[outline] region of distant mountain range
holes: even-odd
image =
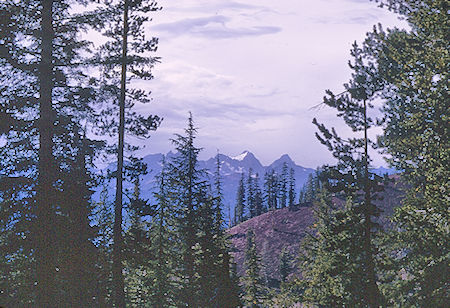
[[[268,170],[273,170],[280,173],[284,163],[290,168],[294,168],[294,175],[296,183],[296,191],[299,191],[307,180],[309,174],[313,173],[314,169],[310,168],[306,168],[296,164],[289,156],[285,154],[268,166],[263,166],[260,161],[256,158],[254,154],[248,151],[244,151],[240,155],[232,157],[223,154],[219,154],[219,158],[221,165],[221,173],[223,184],[223,189],[225,210],[233,211],[235,203],[237,189],[242,173],[247,176],[250,169],[252,169],[253,174],[259,173],[261,189],[262,188],[264,175]],[[151,200],[153,188],[155,185],[155,176],[161,172],[163,154],[152,154],[142,158],[150,170],[148,174],[143,176],[141,182],[141,192],[143,197]],[[216,169],[216,157],[212,157],[207,160],[199,160],[199,168],[206,169],[211,183],[213,183],[214,173]],[[166,156],[167,159],[177,154],[170,152]],[[227,212],[224,216],[228,216]]]
[[[298,165],[286,154],[283,155],[268,166],[263,166],[253,153],[244,150],[240,155],[232,157],[223,154],[219,154],[221,166],[221,174],[223,182],[223,187],[225,211],[225,217],[228,217],[228,208],[233,214],[236,198],[237,189],[242,172],[247,176],[251,167],[253,174],[258,173],[260,178],[260,184],[262,188],[265,173],[271,169],[280,174],[284,163],[286,163],[288,168],[293,168],[297,194],[306,182],[309,175],[315,171],[314,169],[305,167]],[[152,200],[156,184],[155,176],[161,172],[162,166],[162,160],[165,155],[167,161],[177,153],[170,152],[164,155],[160,153],[156,154],[151,154],[144,157],[143,161],[147,164],[149,173],[141,177],[141,193],[143,198]],[[216,157],[212,157],[207,160],[199,160],[199,168],[206,169],[211,183],[213,183],[213,175],[216,168]],[[382,174],[386,173],[391,174],[396,172],[393,169],[379,168],[373,170],[375,173]],[[114,180],[107,186],[110,192],[114,192]],[[132,189],[131,184],[124,184],[125,189]],[[115,165],[110,163],[109,168],[114,169]],[[98,192],[94,197],[98,197]],[[110,196],[115,195],[110,193]]]

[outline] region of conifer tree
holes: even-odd
[[[235,220],[236,224],[240,223],[244,221],[245,201],[245,195],[244,178],[244,174],[241,174],[241,178],[239,184],[237,194],[237,199],[235,209]]]
[[[278,181],[277,176],[274,170],[273,169],[265,173],[264,180],[264,199],[268,210],[273,210],[277,209],[278,201]]]
[[[376,58],[380,74],[386,84],[382,96],[384,100],[383,121],[384,133],[380,142],[390,156],[389,164],[399,170],[403,170],[402,179],[408,187],[406,196],[394,217],[397,232],[393,232],[387,241],[394,266],[391,273],[392,281],[387,285],[391,298],[391,304],[396,303],[406,306],[439,307],[448,306],[449,239],[450,235],[448,228],[449,214],[449,130],[448,69],[449,57],[448,28],[449,24],[448,1],[434,1],[386,0],[381,2],[407,21],[410,29],[404,30],[396,29],[385,31],[379,27],[367,36],[367,55]],[[398,276],[403,271],[403,279]]]
[[[280,253],[279,258],[279,269],[281,282],[283,283],[287,281],[287,278],[291,271],[290,258],[290,256],[286,247],[283,247],[283,248]]]
[[[157,38],[147,40],[144,33],[144,27],[150,19],[147,13],[159,10],[156,2],[152,0],[138,1],[125,0],[111,1],[105,0],[104,6],[93,12],[98,18],[98,24],[93,26],[101,31],[108,41],[100,47],[92,62],[102,64],[100,80],[98,82],[102,95],[101,100],[112,100],[115,104],[107,106],[102,112],[103,118],[99,123],[101,130],[108,133],[112,136],[118,137],[118,142],[114,149],[117,159],[115,209],[113,271],[115,295],[115,302],[118,307],[125,307],[125,301],[123,267],[123,237],[122,233],[123,213],[124,149],[132,150],[137,148],[129,145],[126,148],[125,133],[141,137],[148,138],[151,131],[155,131],[161,120],[158,116],[144,116],[133,111],[132,107],[137,103],[141,104],[150,102],[149,93],[141,89],[134,88],[129,85],[129,81],[134,79],[149,80],[153,77],[151,71],[154,64],[158,59],[148,54],[157,50]]]
[[[114,213],[113,202],[109,200],[108,189],[107,184],[103,181],[103,187],[98,197],[98,201],[94,203],[94,226],[97,231],[96,237],[94,240],[97,250],[96,269],[94,273],[94,276],[97,281],[96,292],[97,294],[95,303],[100,307],[113,306],[112,293],[113,289],[112,284],[112,255],[113,235]]]
[[[124,264],[127,274],[125,278],[126,301],[127,305],[134,306],[141,306],[148,302],[150,290],[147,280],[147,273],[150,267],[150,262],[153,258],[152,243],[152,238],[149,232],[149,227],[147,221],[154,214],[147,202],[141,198],[140,189],[141,191],[139,175],[144,173],[140,160],[135,160],[133,164],[132,177],[134,177],[134,187],[128,207],[128,227],[124,235],[124,248],[123,252],[124,258]]]
[[[0,177],[7,180],[2,183],[2,193],[13,191],[11,202],[15,203],[14,223],[10,225],[16,235],[22,234],[28,238],[26,245],[18,238],[14,240],[16,249],[27,255],[25,260],[34,261],[28,265],[28,269],[36,278],[23,284],[36,284],[36,288],[30,288],[31,304],[41,307],[67,305],[67,297],[61,295],[63,288],[58,281],[65,279],[67,272],[63,273],[60,264],[67,264],[70,253],[66,253],[68,240],[74,240],[75,233],[69,239],[62,236],[66,223],[77,219],[66,211],[72,208],[67,202],[70,192],[63,191],[63,187],[78,184],[89,185],[87,180],[66,177],[66,173],[75,174],[83,160],[76,160],[81,144],[75,140],[82,132],[81,126],[85,124],[91,111],[89,102],[92,97],[87,81],[80,68],[86,62],[83,56],[88,43],[76,37],[85,25],[85,21],[70,13],[70,7],[75,1],[30,0],[1,2],[0,7],[2,23],[0,55],[2,94],[0,105],[3,122],[0,129],[5,138],[6,144],[2,151],[2,173]],[[85,187],[76,187],[83,192],[80,198],[86,198]],[[17,300],[16,305],[31,305]],[[88,201],[77,205],[89,207]],[[78,217],[85,222],[87,217]],[[89,215],[88,208],[83,215]],[[75,284],[73,290],[79,289]]]
[[[278,192],[279,190],[279,197],[278,195],[279,200],[279,204],[280,208],[283,208],[287,206],[288,198],[288,167],[286,162],[284,162],[282,167],[282,171],[280,176],[279,185]]]
[[[250,168],[248,173],[246,189],[246,198],[247,196],[246,204],[248,208],[249,218],[252,218],[256,216],[255,187],[254,179],[253,176],[253,172],[252,168]]]
[[[242,280],[244,287],[244,294],[243,299],[247,307],[260,307],[265,297],[265,288],[263,280],[261,276],[261,258],[258,253],[255,241],[255,235],[253,230],[249,230],[246,235],[247,241],[246,249],[245,254],[245,269],[246,267],[245,275]]]
[[[260,186],[259,174],[257,172],[254,179],[255,195],[255,215],[258,216],[265,212],[263,202],[263,197]]]
[[[293,168],[290,168],[289,173],[289,179],[288,183],[289,183],[288,202],[288,206],[294,206],[295,204],[296,195],[295,188],[295,172]]]
[[[184,305],[190,307],[194,307],[198,306],[200,302],[199,293],[200,291],[199,278],[197,274],[198,266],[196,263],[196,258],[199,248],[199,241],[198,234],[200,221],[198,215],[206,200],[206,194],[207,188],[206,183],[203,178],[204,172],[198,169],[198,156],[200,149],[195,147],[194,143],[196,132],[191,113],[188,122],[188,126],[185,130],[185,136],[178,134],[172,141],[177,151],[177,155],[173,157],[169,164],[170,184],[170,194],[175,197],[172,201],[177,209],[177,227],[180,240],[181,259],[179,267],[180,290],[177,300],[179,305]]]
[[[93,213],[93,205],[90,200],[92,193],[90,189],[93,185],[93,178],[86,167],[93,164],[88,164],[86,160],[92,160],[93,149],[89,147],[88,140],[83,136],[79,136],[74,140],[80,143],[77,155],[70,168],[66,178],[64,178],[64,186],[62,187],[61,206],[68,215],[65,219],[59,220],[61,224],[58,235],[62,237],[61,254],[58,267],[61,276],[60,281],[63,295],[59,295],[61,302],[69,306],[90,306],[94,304],[94,298],[98,297],[95,278],[92,274],[95,270],[96,258],[96,248],[92,242],[96,235],[95,231],[90,225],[90,214]]]
[[[177,305],[182,305],[190,307],[209,306],[217,299],[217,281],[223,262],[222,230],[216,230],[216,226],[223,224],[216,222],[217,213],[214,204],[216,199],[208,193],[211,189],[206,178],[206,172],[198,167],[198,154],[201,149],[195,147],[194,143],[196,131],[193,122],[192,115],[190,115],[185,135],[178,135],[172,140],[176,147],[177,154],[169,164],[170,184],[170,194],[174,197],[171,201],[177,209],[177,233],[180,239],[179,251],[181,254],[179,263],[178,276],[180,287],[177,297]]]
[[[353,200],[349,197],[345,207],[341,208],[333,205],[330,192],[322,191],[318,196],[318,202],[314,205],[315,219],[313,228],[303,242],[299,260],[299,264],[303,279],[297,283],[301,293],[302,302],[315,304],[327,307],[343,307],[347,306],[362,307],[368,306],[365,302],[365,291],[361,286],[364,280],[365,265],[360,262],[361,258],[360,251],[362,244],[362,239],[360,235],[362,227],[359,221],[361,217],[352,210]]]
[[[223,190],[222,186],[221,167],[220,157],[219,152],[216,156],[216,169],[214,174],[215,202],[215,206],[214,210],[215,214],[215,221],[214,219],[216,233],[220,233],[223,227],[224,222],[223,213]]]
[[[307,181],[300,191],[300,197],[301,195],[300,202],[303,203],[310,203],[316,200],[317,197],[321,189],[319,170],[318,170],[313,173],[314,174],[309,174],[308,177]]]
[[[211,249],[213,253],[213,257],[216,264],[214,271],[214,279],[212,284],[214,287],[214,294],[212,300],[208,304],[212,303],[214,307],[238,307],[240,303],[239,294],[239,287],[238,282],[234,279],[232,271],[232,259],[230,253],[230,244],[224,229],[222,214],[222,206],[221,206],[223,197],[222,190],[222,180],[220,170],[221,165],[220,164],[219,153],[216,158],[216,168],[214,184],[215,188],[215,222],[214,233],[213,237],[214,245],[211,245]]]
[[[152,222],[150,230],[152,237],[153,245],[151,246],[152,250],[153,258],[150,265],[151,273],[147,274],[151,277],[147,279],[146,284],[150,289],[150,294],[148,294],[148,298],[152,305],[157,308],[170,307],[175,305],[175,290],[178,287],[173,279],[175,275],[177,253],[175,249],[178,245],[176,239],[176,226],[174,209],[170,202],[171,200],[168,184],[169,177],[167,165],[164,157],[162,163],[163,168],[157,178],[158,184],[157,192],[154,194],[157,201],[155,208],[155,213],[152,217]]]
[[[323,124],[319,124],[315,118],[313,122],[318,128],[320,132],[315,134],[321,143],[326,145],[338,162],[336,166],[326,166],[322,172],[327,179],[326,188],[333,192],[343,194],[351,204],[347,208],[348,218],[355,224],[353,228],[356,232],[350,234],[354,242],[361,243],[359,257],[350,261],[360,260],[361,266],[358,273],[361,279],[357,284],[363,291],[364,295],[362,299],[355,297],[353,301],[369,307],[377,307],[383,303],[382,297],[378,287],[375,261],[377,254],[374,238],[379,231],[379,227],[375,220],[379,212],[373,201],[375,193],[380,190],[380,177],[370,173],[368,168],[370,164],[368,130],[373,124],[373,120],[368,115],[368,109],[377,92],[382,89],[383,83],[380,79],[373,59],[365,57],[361,48],[355,43],[351,52],[354,59],[350,66],[353,71],[352,78],[349,83],[344,85],[346,90],[343,94],[335,96],[331,91],[327,91],[328,97],[324,97],[324,104],[337,109],[338,114],[353,131],[362,133],[362,137],[351,138],[346,140],[338,136],[334,128],[330,131]]]

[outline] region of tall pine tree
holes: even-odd
[[[117,158],[115,208],[114,239],[113,268],[115,302],[118,307],[125,307],[125,302],[123,268],[123,227],[123,191],[125,150],[132,150],[137,148],[126,144],[124,135],[129,134],[145,138],[149,137],[150,132],[156,130],[161,120],[158,116],[143,116],[132,109],[135,104],[144,104],[150,102],[149,92],[136,88],[129,84],[132,79],[149,80],[153,77],[151,71],[154,64],[158,59],[149,55],[157,49],[157,38],[146,39],[144,28],[148,21],[150,21],[149,13],[160,9],[155,1],[151,0],[143,1],[119,0],[117,1],[104,1],[103,6],[92,12],[97,18],[98,24],[94,25],[109,40],[98,48],[98,52],[92,60],[95,64],[100,63],[101,74],[97,83],[102,94],[100,99],[111,101],[115,104],[108,104],[101,112],[102,118],[98,124],[102,131],[118,138],[117,144],[113,148]]]
[[[402,179],[408,186],[406,197],[394,217],[398,232],[393,232],[388,240],[395,267],[392,274],[393,280],[388,287],[392,302],[399,303],[405,306],[438,307],[448,306],[449,241],[450,235],[448,226],[449,216],[449,133],[448,67],[449,59],[449,43],[448,30],[449,26],[448,1],[435,1],[387,0],[382,2],[408,22],[409,30],[396,29],[385,31],[381,27],[368,34],[367,42],[367,54],[376,58],[381,76],[386,83],[382,97],[384,101],[384,133],[380,142],[390,156],[389,163],[402,172]]]
[[[67,278],[69,269],[63,265],[68,264],[70,256],[83,251],[88,244],[67,248],[69,240],[77,241],[75,233],[68,238],[63,237],[65,227],[80,224],[85,241],[90,237],[84,233],[90,210],[89,199],[90,175],[84,173],[82,164],[90,164],[81,157],[90,151],[82,153],[84,142],[78,142],[84,126],[90,120],[92,92],[81,67],[86,63],[84,56],[88,43],[79,39],[78,34],[87,23],[78,16],[70,13],[70,6],[77,1],[26,0],[22,1],[2,1],[0,8],[2,22],[0,56],[2,95],[0,106],[3,122],[0,129],[6,143],[2,150],[1,186],[2,198],[6,195],[14,207],[2,209],[3,214],[14,218],[7,228],[16,235],[23,234],[13,240],[15,249],[29,261],[21,263],[36,277],[24,282],[22,286],[37,284],[35,288],[28,288],[30,295],[16,301],[16,305],[56,306],[70,304],[60,281],[73,284],[74,293],[79,293],[79,282]],[[71,192],[64,187],[70,187],[80,192],[78,200],[71,200]],[[75,299],[81,301],[76,305],[84,305],[87,299],[83,296],[74,295]],[[85,270],[78,263],[75,267],[78,275]]]
[[[358,232],[351,232],[347,235],[360,244],[358,257],[349,259],[350,263],[359,262],[357,273],[361,280],[355,282],[363,291],[363,298],[357,296],[358,292],[350,293],[349,303],[377,307],[384,302],[377,284],[378,280],[375,261],[378,253],[375,244],[375,237],[378,233],[379,227],[375,220],[379,212],[373,201],[376,192],[380,190],[379,177],[369,172],[370,163],[368,130],[373,125],[373,121],[368,115],[368,110],[371,106],[371,102],[383,86],[373,59],[365,57],[361,48],[355,43],[351,52],[354,61],[349,64],[353,71],[352,78],[349,83],[344,85],[346,92],[336,96],[331,91],[327,91],[328,96],[324,98],[324,103],[338,111],[338,116],[343,118],[346,124],[355,132],[359,132],[363,136],[346,140],[338,136],[333,127],[331,131],[314,119],[313,123],[317,126],[320,132],[315,135],[331,151],[338,162],[336,166],[326,166],[321,173],[327,179],[326,188],[332,192],[342,194],[350,204],[346,208],[344,213],[353,224],[353,230]],[[352,289],[356,291],[356,284]],[[335,236],[341,236],[338,232]],[[356,295],[352,299],[351,295]],[[319,262],[318,267],[322,266]]]

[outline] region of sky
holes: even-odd
[[[365,0],[182,0],[175,1],[159,0],[162,10],[153,14],[153,20],[148,27],[148,35],[159,37],[159,45],[156,54],[162,61],[154,67],[154,80],[139,85],[152,91],[153,103],[138,108],[144,113],[156,114],[164,118],[160,127],[145,144],[142,154],[165,153],[174,149],[169,139],[186,128],[188,112],[192,112],[198,131],[197,145],[204,148],[200,158],[209,158],[219,152],[233,157],[245,150],[252,151],[266,166],[286,152],[299,165],[313,168],[333,161],[331,154],[315,138],[315,127],[311,122],[314,117],[328,126],[335,126],[339,132],[348,133],[343,123],[330,108],[310,109],[321,102],[327,88],[339,93],[350,77],[348,63],[352,42],[363,42],[366,33],[379,23],[386,27],[406,27],[393,13],[377,7],[376,3]],[[375,155],[374,166],[386,165],[380,155]]]

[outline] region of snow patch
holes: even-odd
[[[237,156],[231,158],[234,160],[241,161],[243,161],[245,158],[249,153],[248,151],[244,151],[244,152]]]

